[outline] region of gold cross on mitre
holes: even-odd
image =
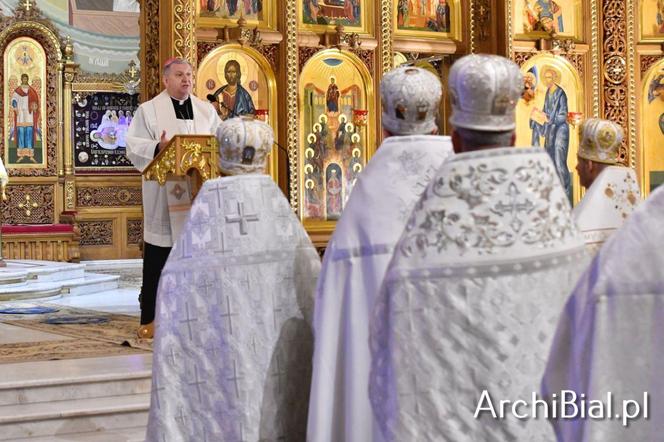
[[[33,0],[25,0],[24,4],[25,10],[29,12],[32,7],[33,3]]]

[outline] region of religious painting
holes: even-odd
[[[208,27],[217,27],[237,24],[238,20],[242,18],[251,26],[256,26],[266,29],[273,29],[275,25],[274,14],[275,0],[195,0],[196,4],[199,26]]]
[[[275,132],[275,140],[277,136],[276,102],[277,96],[275,75],[269,63],[262,54],[252,48],[233,43],[220,46],[212,51],[202,59],[197,70],[195,92],[198,97],[212,102],[220,116],[222,120],[242,116],[259,118],[271,125]],[[277,153],[273,152],[270,162],[270,173],[276,180],[278,168]]]
[[[459,0],[394,0],[393,9],[393,20],[395,27],[395,35],[413,36],[422,38],[444,38],[461,40],[461,5]]]
[[[583,2],[579,0],[513,0],[513,32],[516,39],[535,39],[546,38],[550,36],[572,39],[579,41],[583,41]]]
[[[524,93],[517,105],[517,146],[527,147],[531,146],[542,147],[549,155],[553,161],[556,171],[571,202],[579,202],[581,195],[576,169],[580,124],[585,116],[585,103],[583,99],[582,81],[574,68],[565,58],[548,54],[541,54],[533,57],[524,63],[521,69],[524,75]]]
[[[131,95],[124,92],[109,92],[75,92],[72,102],[72,123],[74,154],[74,164],[77,171],[95,171],[122,170],[133,171],[134,168],[126,155],[126,136],[129,126],[138,107],[138,94]]]
[[[664,62],[660,62],[650,68],[644,78],[640,110],[641,138],[639,168],[641,180],[641,187],[643,195],[647,195],[664,182]]]
[[[357,178],[374,149],[373,114],[373,90],[371,77],[365,65],[353,54],[331,49],[321,51],[308,61],[301,72],[299,90],[300,137],[301,143],[299,156],[301,216],[306,226],[322,225],[339,219]]]
[[[5,150],[4,163],[7,168],[46,168],[46,156],[47,136],[45,116],[46,112],[46,55],[44,49],[38,41],[28,37],[20,37],[15,39],[6,46],[4,53],[4,142]]]
[[[640,20],[639,21],[641,41],[664,42],[664,0],[643,0],[639,2],[640,8],[639,12]]]
[[[333,30],[338,25],[343,25],[346,32],[354,32],[366,34],[372,33],[373,24],[372,20],[375,6],[373,1],[359,0],[297,0],[300,20],[300,28],[313,31],[318,31]]]

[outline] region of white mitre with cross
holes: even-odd
[[[582,200],[574,209],[573,216],[584,237],[589,252],[595,253],[612,234],[624,223],[627,218],[635,209],[641,200],[641,196],[635,172],[630,168],[617,166],[619,158],[619,151],[623,138],[622,128],[615,123],[607,120],[592,118],[585,121],[582,127],[582,137],[578,153],[579,157],[598,163],[609,165],[595,179]]]
[[[283,194],[270,177],[264,174],[252,173],[206,181],[193,203],[189,216],[162,272],[157,300],[152,397],[147,441],[179,440],[304,440],[305,435],[313,346],[313,335],[310,324],[313,307],[315,286],[320,268],[319,256]]]

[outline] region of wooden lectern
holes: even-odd
[[[176,135],[148,166],[142,173],[146,180],[153,180],[166,187],[172,236],[175,241],[178,236],[185,222],[193,201],[205,181],[219,176],[218,145],[216,138],[210,135]]]

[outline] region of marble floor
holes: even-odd
[[[149,405],[152,353],[130,355],[47,361],[24,362],[0,364],[0,440],[31,441],[134,441],[143,440]],[[140,313],[139,300],[141,260],[83,262],[86,272],[121,276],[117,288],[76,296],[65,292],[59,297],[0,302],[0,308],[50,304],[87,309],[101,312],[131,315],[138,317]],[[36,330],[0,323],[0,345],[75,339]]]

